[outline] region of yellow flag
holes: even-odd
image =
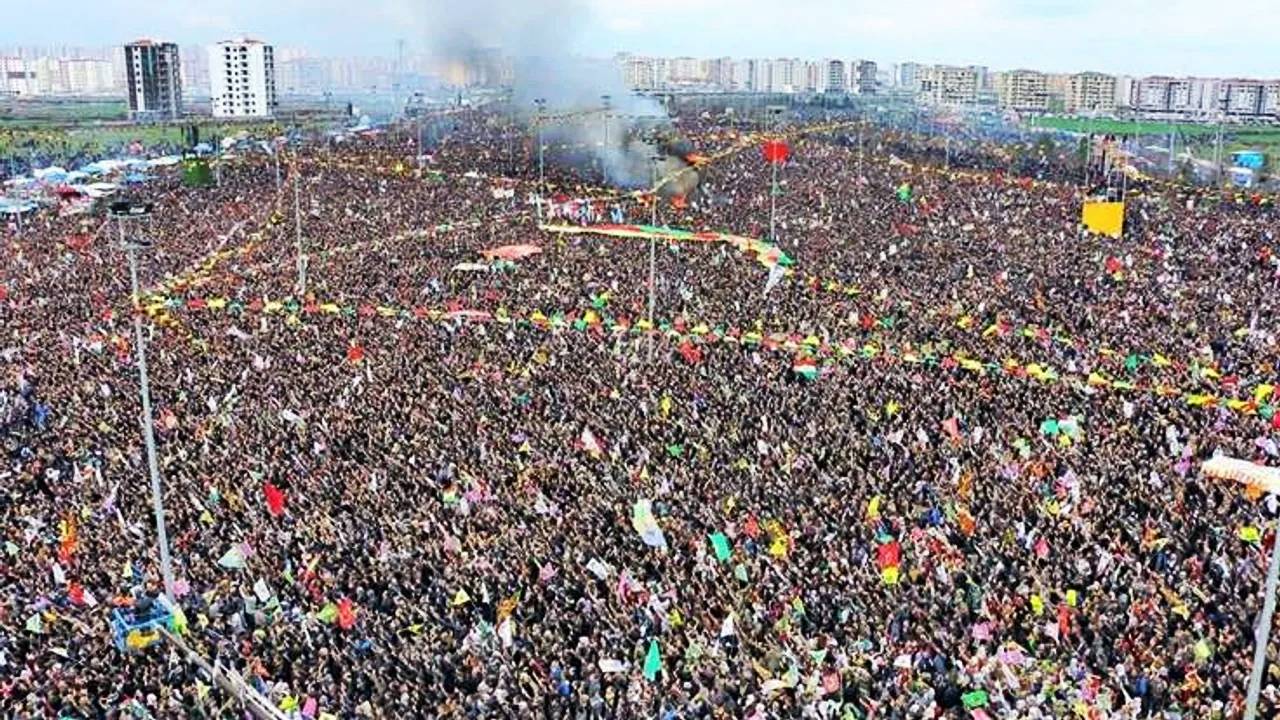
[[[1068,606],[1075,608],[1078,604],[1078,592],[1074,589],[1068,589],[1066,593],[1066,599]]]
[[[1166,367],[1171,365],[1171,361],[1166,357],[1159,353],[1154,353],[1152,356],[1152,363],[1158,367]]]
[[[1043,615],[1044,611],[1044,603],[1042,598],[1037,594],[1032,594],[1030,597],[1030,603],[1034,614],[1038,616]]]
[[[895,585],[898,583],[900,575],[900,570],[898,566],[891,566],[881,569],[882,581],[887,585]]]
[[[871,520],[877,520],[880,516],[880,510],[881,496],[877,494],[868,502],[865,515],[866,519]]]
[[[892,417],[899,412],[901,407],[900,404],[893,400],[890,400],[885,406],[885,410],[886,414]]]
[[[664,394],[660,402],[660,411],[663,418],[665,419],[669,417],[672,406],[672,398],[668,395]]]
[[[456,607],[457,606],[464,605],[469,602],[471,598],[465,589],[459,589],[455,594],[450,604]]]
[[[1238,535],[1242,541],[1255,544],[1261,542],[1261,533],[1258,527],[1252,526],[1245,526],[1240,529]]]
[[[1121,237],[1123,230],[1125,207],[1125,202],[1085,202],[1082,209],[1081,222],[1089,231],[1115,238]]]
[[[1255,402],[1260,404],[1274,393],[1275,386],[1271,384],[1259,384],[1254,391],[1254,398]]]

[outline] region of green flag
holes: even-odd
[[[338,614],[336,605],[330,602],[325,605],[316,615],[315,617],[321,621],[332,625]]]
[[[976,690],[962,695],[962,701],[966,710],[972,710],[976,708],[985,707],[988,703],[988,694],[983,690]]]
[[[748,582],[748,574],[744,565],[740,563],[735,566],[734,573],[735,577],[741,582],[744,583]]]
[[[715,552],[717,559],[722,562],[726,562],[729,560],[731,553],[729,542],[724,534],[719,531],[709,536]]]
[[[651,639],[643,670],[644,678],[651,682],[655,681],[658,673],[662,668],[662,659],[658,643],[656,639]]]
[[[666,450],[668,455],[674,458],[679,458],[683,456],[684,450],[683,444],[674,444],[666,446]]]

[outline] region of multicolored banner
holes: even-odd
[[[776,246],[764,240],[717,232],[699,232],[670,228],[663,228],[646,225],[608,225],[587,226],[559,225],[539,225],[540,230],[562,234],[585,234],[616,238],[635,239],[652,239],[668,242],[687,242],[726,243],[751,256],[771,271],[776,266],[791,267],[795,262]]]
[[[833,365],[848,360],[878,361],[934,368],[944,372],[969,372],[980,376],[1002,374],[1046,385],[1064,382],[1083,389],[1142,393],[1169,398],[1180,397],[1187,406],[1209,409],[1221,408],[1242,414],[1280,420],[1274,408],[1275,384],[1261,383],[1251,388],[1232,384],[1230,397],[1194,392],[1157,382],[1115,380],[1096,372],[1060,371],[1048,365],[1010,357],[998,362],[971,357],[964,351],[936,353],[921,345],[868,342],[866,338],[848,338],[842,341],[824,341],[813,335],[771,333],[691,322],[682,318],[657,324],[607,316],[593,310],[548,313],[538,310],[520,314],[501,307],[494,312],[456,308],[401,307],[366,304],[351,306],[314,302],[303,305],[291,299],[279,300],[256,299],[245,305],[225,298],[190,298],[184,303],[178,299],[153,296],[143,309],[154,318],[168,318],[171,324],[170,310],[223,311],[239,314],[248,313],[283,316],[287,325],[300,325],[304,317],[319,315],[371,318],[398,318],[434,322],[472,322],[510,324],[547,331],[572,330],[600,336],[634,335],[663,337],[678,345],[688,344],[696,348],[726,343],[786,354],[793,359],[793,369],[805,376],[820,377],[819,365]],[[803,367],[797,370],[796,360],[804,358]]]

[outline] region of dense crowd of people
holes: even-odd
[[[548,166],[541,186],[536,154],[503,116],[477,111],[455,116],[449,135],[421,154],[410,130],[298,147],[280,194],[267,161],[248,155],[223,167],[218,188],[186,188],[175,174],[130,191],[155,203],[152,220],[127,229],[154,241],[140,256],[150,384],[175,581],[175,633],[204,656],[234,670],[290,718],[1240,718],[1273,526],[1269,499],[1198,470],[1214,454],[1275,463],[1276,212],[1258,199],[1158,186],[1134,188],[1122,239],[1081,232],[1079,191],[1048,155],[1014,167],[999,149],[948,149],[939,164],[936,142],[898,131],[792,128],[776,191],[756,140],[706,117],[676,121],[707,163],[694,194],[658,200],[658,225],[766,238],[776,200],[776,244],[793,262],[785,276],[731,245],[706,239],[649,241],[546,231],[538,224],[582,225],[584,203],[601,222],[650,223],[652,197],[597,187],[592,168]],[[142,433],[128,272],[112,221],[41,213],[0,245],[0,411],[6,455],[0,492],[0,716],[24,718],[242,717],[242,707],[166,642],[118,651],[109,618],[152,604],[163,593]],[[1263,717],[1280,712],[1280,659],[1272,648],[1263,683]],[[518,244],[540,252],[495,263],[483,251]],[[305,294],[299,291],[297,246],[307,255]]]

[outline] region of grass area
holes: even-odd
[[[1155,138],[1166,138],[1174,129],[1178,134],[1179,152],[1186,150],[1189,144],[1192,152],[1198,156],[1210,157],[1218,126],[1211,124],[1174,123],[1062,117],[1030,118],[1029,126],[1084,133],[1102,133],[1118,135],[1146,135]],[[1275,158],[1280,158],[1280,128],[1271,126],[1241,125],[1223,125],[1223,145],[1224,159],[1228,161],[1230,152],[1245,150],[1261,150],[1273,164]],[[1159,140],[1156,144],[1164,144],[1165,140]]]
[[[183,145],[183,129],[186,124],[144,125],[112,124],[86,124],[63,127],[47,124],[40,126],[12,127],[0,126],[0,156],[33,154],[58,156],[82,153],[95,154],[113,152],[134,142],[140,142],[144,147],[179,146]],[[263,134],[272,131],[274,126],[261,123],[217,123],[206,119],[193,121],[197,126],[202,140],[228,136],[244,129],[256,134]]]
[[[1029,119],[1029,126],[1083,133],[1101,133],[1121,135],[1166,135],[1175,130],[1182,135],[1203,135],[1217,133],[1216,125],[1193,123],[1174,123],[1118,120],[1102,118],[1050,117],[1038,117]],[[1250,131],[1254,128],[1239,126],[1224,126],[1224,132],[1240,133]]]
[[[0,102],[0,128],[33,127],[52,124],[103,121],[119,121],[127,118],[127,103],[121,100],[43,102],[39,101],[25,100],[19,101]]]

